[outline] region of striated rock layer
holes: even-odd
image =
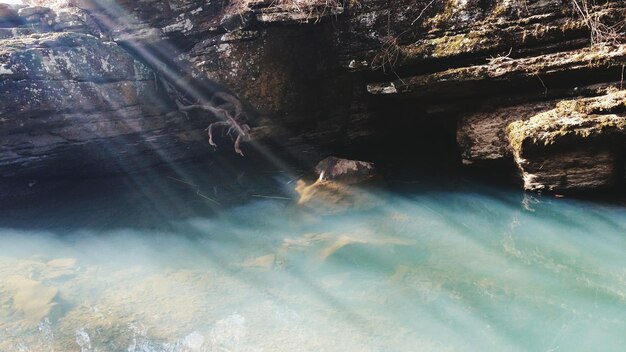
[[[62,16],[45,7],[25,7],[17,11],[26,23],[39,24],[46,27],[15,28],[5,31],[0,43],[0,147],[0,177],[36,176],[40,177],[98,175],[120,172],[131,172],[172,160],[181,160],[205,155],[208,150],[200,125],[187,122],[182,115],[172,114],[172,107],[162,97],[153,70],[137,60],[115,43],[105,41],[89,33],[88,28],[75,23],[70,27],[71,18],[59,23]]]
[[[559,102],[556,108],[536,115],[525,121],[517,121],[510,124],[507,129],[512,152],[523,176],[524,188],[528,190],[571,191],[585,191],[599,189],[612,189],[623,187],[624,181],[626,146],[626,91],[622,90],[599,97],[578,99]]]
[[[592,7],[594,20],[614,30],[598,34],[588,17],[576,10],[577,0],[523,1],[490,0],[486,1],[314,1],[296,2],[288,1],[230,1],[212,2],[171,0],[154,3],[170,9],[162,13],[148,13],[134,2],[120,2],[125,8],[161,32],[161,39],[182,43],[177,59],[190,65],[196,74],[228,86],[258,112],[260,119],[252,126],[256,139],[272,141],[287,150],[298,149],[298,155],[339,153],[364,160],[375,158],[383,148],[387,157],[410,151],[416,164],[430,165],[429,158],[461,160],[466,164],[494,166],[494,162],[514,164],[506,136],[507,124],[554,108],[561,100],[605,94],[610,87],[620,86],[626,61],[626,47],[622,44],[626,6],[622,1],[607,1]]]
[[[560,101],[606,94],[610,87],[622,86],[626,49],[623,42],[626,5],[622,0],[591,1],[591,15],[577,12],[577,0],[481,0],[408,1],[348,0],[265,1],[261,0],[58,0],[53,2],[31,1],[33,5],[51,4],[52,9],[28,7],[3,15],[3,26],[13,27],[9,32],[0,28],[0,37],[10,41],[31,36],[33,32],[72,32],[85,43],[80,45],[60,44],[72,65],[90,74],[75,84],[112,85],[127,82],[138,97],[133,98],[129,88],[111,87],[108,94],[117,93],[115,110],[134,108],[128,119],[122,112],[115,121],[129,120],[133,130],[112,127],[90,139],[85,135],[77,143],[63,144],[70,160],[87,153],[77,145],[105,142],[120,135],[128,145],[149,145],[153,153],[170,155],[162,160],[208,157],[209,149],[187,147],[201,140],[201,130],[216,117],[199,110],[180,115],[177,97],[157,89],[160,81],[174,81],[169,67],[183,68],[191,78],[229,88],[255,114],[249,114],[252,139],[310,165],[331,154],[365,161],[409,154],[412,163],[429,170],[433,160],[496,167],[494,162],[513,165],[513,155],[507,141],[507,125],[555,108]],[[48,116],[62,115],[68,129],[81,130],[80,119],[60,107],[85,104],[55,98],[53,86],[50,94]],[[14,175],[27,154],[15,143],[4,147],[2,159]],[[98,61],[117,54],[117,73],[132,79],[107,76]],[[24,105],[24,114],[12,118],[17,126],[40,114],[39,106]],[[54,152],[43,149],[28,167],[45,169],[53,166],[41,162]],[[52,140],[60,134],[29,126],[34,137]],[[60,67],[44,71],[47,79],[75,71]],[[109,40],[117,42],[150,68],[129,59]],[[25,77],[15,64],[2,60],[3,70]],[[93,111],[107,114],[97,98],[85,93],[94,104]],[[99,56],[80,64],[81,49]],[[28,42],[6,48],[6,53],[24,51]],[[26,92],[35,82],[13,87],[13,92]],[[1,132],[15,140],[24,140],[16,131]],[[38,63],[22,64],[37,73]],[[148,148],[130,154],[140,157]],[[161,104],[147,102],[156,96]],[[37,55],[48,55],[41,46]],[[2,118],[9,120],[9,112],[2,112]],[[113,162],[109,155],[100,160]]]

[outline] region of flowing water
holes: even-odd
[[[169,177],[167,182],[134,182],[131,188],[118,187],[104,180],[23,204],[5,204],[0,215],[0,351],[430,351],[623,351],[626,347],[626,207],[566,199],[532,196],[507,188],[478,186],[463,182],[417,183],[400,191],[368,191],[368,205],[332,210],[300,206],[283,196],[293,184],[278,176],[277,183],[285,188],[261,194],[252,189],[247,200],[224,206],[213,195]]]

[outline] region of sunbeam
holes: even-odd
[[[0,0],[0,352],[67,352],[456,351],[623,351],[626,344],[626,200],[626,91],[623,86],[626,57],[626,3],[621,0],[395,0]]]

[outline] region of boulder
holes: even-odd
[[[594,85],[576,87],[572,89],[550,91],[548,97],[541,93],[540,97],[534,96],[519,96],[513,101],[501,102],[485,99],[475,111],[461,113],[457,124],[456,139],[462,158],[462,164],[488,168],[511,163],[513,158],[506,131],[509,124],[515,121],[525,121],[536,115],[553,109],[565,98],[574,98],[582,96],[601,96],[614,89],[611,85],[603,84],[592,84]],[[563,97],[558,100],[554,97]]]
[[[376,175],[374,164],[370,162],[343,159],[331,156],[324,159],[318,163],[315,169],[316,172],[319,176],[319,180],[328,180],[337,182],[348,185],[362,182],[372,178]]]
[[[621,188],[625,185],[626,119],[626,90],[612,92],[604,96],[563,101],[557,104],[556,108],[536,115],[525,121],[517,121],[510,124],[507,129],[508,138],[512,152],[523,179],[525,190],[563,192]]]

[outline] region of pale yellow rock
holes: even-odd
[[[54,259],[47,262],[41,273],[41,279],[48,280],[52,280],[65,279],[72,276],[76,274],[76,266],[77,260],[74,258],[60,258],[58,259]]]
[[[337,236],[331,233],[307,233],[298,238],[285,238],[282,244],[282,248],[286,250],[288,249],[293,250],[303,250],[315,244],[316,244],[328,241]]]
[[[10,276],[2,285],[2,291],[10,293],[13,298],[13,309],[21,313],[28,323],[37,324],[44,318],[49,315],[52,308],[58,304],[54,301],[59,292],[57,288],[49,287],[44,285],[40,282],[25,277],[17,276]]]
[[[295,190],[301,196],[297,204],[304,204],[313,200],[322,201],[331,204],[342,204],[349,205],[351,196],[353,195],[353,191],[347,186],[333,181],[317,180],[314,184],[308,185],[302,180],[298,180]]]
[[[379,204],[379,200],[370,192],[353,185],[348,185],[338,182],[319,179],[308,186],[304,180],[298,180],[295,190],[300,196],[298,204],[306,207],[317,212],[328,213],[334,213],[343,211],[352,208],[365,208],[375,206]]]
[[[74,258],[60,258],[58,259],[51,260],[46,263],[46,264],[51,267],[58,268],[63,268],[67,269],[69,268],[73,268],[76,266],[77,260]]]
[[[268,254],[270,255],[266,255],[251,259],[243,263],[242,266],[247,267],[253,268],[270,269],[273,267],[276,257],[274,254]]]
[[[415,244],[415,240],[408,240],[400,238],[381,236],[373,235],[366,233],[355,233],[353,234],[348,234],[340,235],[334,243],[321,251],[320,256],[322,260],[326,260],[330,256],[340,249],[348,245],[353,244],[389,245],[411,245]]]

